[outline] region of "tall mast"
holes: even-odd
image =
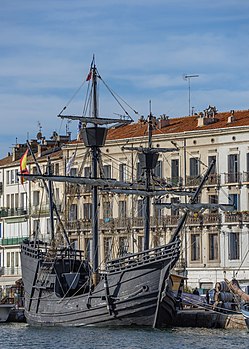
[[[97,212],[98,208],[98,189],[95,185],[92,189],[92,243],[93,269],[94,275],[97,275],[98,266],[99,265],[98,258],[98,216]],[[94,64],[92,72],[93,74],[93,117],[96,118],[98,117],[97,94],[97,72],[95,64]],[[91,145],[92,157],[92,177],[97,179],[98,157],[98,148],[96,143]],[[96,123],[94,126],[96,130],[95,134],[97,135],[97,129],[98,125]],[[97,276],[94,282],[95,285],[97,282]]]
[[[153,165],[156,164],[158,157],[158,153],[153,153],[151,152],[152,146],[152,114],[151,111],[148,117],[148,147],[147,152],[144,152],[145,162],[146,162],[145,177],[145,190],[148,191],[150,190],[151,182],[151,172],[154,167]],[[149,249],[150,231],[150,203],[151,201],[149,196],[148,196],[144,198],[144,208],[145,212],[144,225],[144,250],[145,250]]]

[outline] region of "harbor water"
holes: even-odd
[[[99,328],[89,327],[67,328],[39,328],[31,327],[23,323],[5,323],[0,325],[0,349],[11,349],[15,348],[30,349],[36,348],[37,349],[51,348],[56,349],[102,349],[102,348],[115,349],[202,349],[206,348],[211,349],[224,348],[228,349],[233,348],[248,348],[249,340],[249,332],[246,330],[229,330],[213,329],[191,328],[178,328],[163,330],[158,330],[135,328]]]

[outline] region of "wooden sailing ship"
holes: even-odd
[[[190,205],[183,208],[184,212],[174,233],[168,244],[153,248],[149,248],[150,218],[150,205],[151,197],[168,194],[169,190],[152,186],[152,171],[156,168],[159,152],[173,150],[169,149],[152,148],[152,117],[151,112],[148,118],[148,146],[144,148],[131,149],[138,152],[140,162],[145,172],[145,185],[128,183],[111,179],[98,178],[98,166],[101,153],[100,149],[105,143],[107,131],[106,125],[119,124],[127,124],[131,120],[104,118],[100,118],[98,114],[97,101],[97,82],[99,75],[94,61],[91,66],[90,75],[92,83],[92,107],[93,115],[89,117],[81,116],[67,116],[59,115],[60,117],[83,122],[87,126],[82,129],[84,145],[91,150],[92,160],[91,178],[68,176],[55,176],[50,173],[43,176],[37,163],[38,171],[37,175],[23,174],[28,180],[39,179],[47,183],[46,187],[50,198],[51,244],[46,243],[37,239],[24,241],[21,246],[21,255],[22,275],[25,293],[25,315],[28,323],[33,325],[50,326],[84,326],[89,325],[104,326],[109,325],[113,326],[130,325],[158,327],[170,326],[176,311],[176,301],[171,289],[170,273],[178,260],[180,252],[180,242],[179,234],[185,223],[190,208],[196,204],[203,186],[211,171],[213,163],[209,166],[199,186],[191,196]],[[134,253],[115,259],[107,261],[104,271],[99,269],[98,250],[99,229],[98,224],[98,194],[101,189],[116,193],[136,194],[144,197],[145,208],[144,221],[144,248],[142,252]],[[92,189],[92,253],[93,259],[91,265],[85,257],[84,251],[74,249],[70,244],[66,231],[63,230],[65,244],[58,246],[55,242],[54,223],[53,215],[58,213],[53,202],[52,187],[52,181],[75,183],[79,185],[90,185]]]

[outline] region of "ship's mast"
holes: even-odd
[[[148,191],[150,190],[151,182],[151,174],[152,170],[156,164],[157,162],[158,157],[158,153],[154,152],[151,151],[152,147],[152,119],[153,117],[151,112],[148,117],[148,147],[147,151],[143,153],[146,165],[145,172],[145,190]],[[144,225],[144,250],[145,250],[149,249],[150,231],[150,204],[151,200],[149,196],[148,196],[144,198],[144,204],[145,202],[144,208],[145,212]]]
[[[98,261],[98,211],[97,213],[98,207],[98,189],[96,185],[92,189],[92,242],[93,270],[95,277],[94,284],[96,284],[98,280],[97,274],[99,262]],[[98,117],[97,92],[97,72],[95,64],[92,69],[93,79],[93,117],[96,118]],[[92,177],[96,179],[97,178],[98,160],[98,147],[96,143],[91,145],[92,157]],[[98,126],[96,123],[94,126],[96,137],[97,135],[97,130]],[[97,139],[94,140],[97,141]]]

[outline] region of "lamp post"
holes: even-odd
[[[192,78],[196,78],[200,76],[196,74],[192,75],[187,75],[189,74],[185,75],[184,74],[184,79],[188,81],[188,85],[189,97],[188,95],[189,99],[188,97],[189,103],[189,117],[191,114],[191,80]]]

